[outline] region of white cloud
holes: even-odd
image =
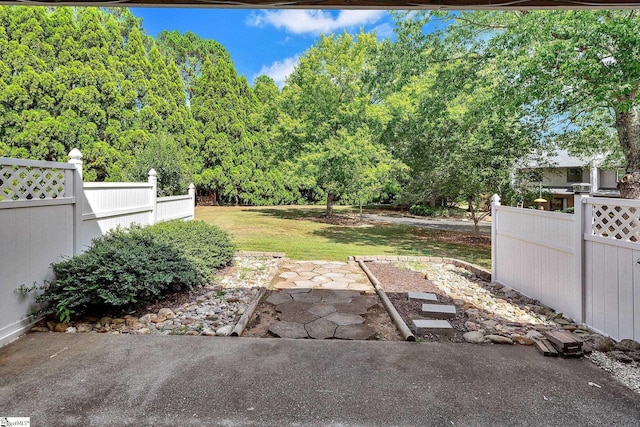
[[[387,39],[392,38],[395,36],[394,29],[391,25],[387,23],[383,23],[375,27],[373,31],[375,32],[379,40],[380,39]]]
[[[283,59],[282,61],[276,61],[267,66],[263,66],[260,70],[254,77],[254,81],[257,76],[265,75],[271,77],[279,88],[283,87],[286,79],[293,71],[299,60],[300,56],[296,54],[296,56]]]
[[[336,17],[331,12],[320,10],[280,10],[276,11],[262,11],[257,14],[253,14],[247,21],[248,25],[262,27],[270,25],[279,29],[284,29],[289,32],[295,34],[315,34],[328,33],[347,28],[351,28],[368,24],[373,24],[379,21],[387,12],[380,10],[348,10],[340,11]]]

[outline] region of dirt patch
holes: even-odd
[[[429,319],[421,313],[422,302],[408,300],[407,293],[411,291],[433,293],[437,296],[438,303],[443,304],[454,305],[454,301],[444,293],[421,273],[414,271],[402,269],[388,263],[366,263],[368,267],[381,283],[390,300],[406,324],[410,327],[412,320]],[[465,342],[462,336],[467,330],[464,324],[468,319],[461,307],[456,307],[456,316],[448,320],[455,330],[453,334],[449,335],[426,334],[422,338],[426,341],[440,341]]]

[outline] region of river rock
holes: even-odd
[[[228,325],[221,327],[216,330],[215,333],[218,336],[229,336],[231,333],[233,329],[233,326],[231,325]]]
[[[491,335],[487,335],[484,337],[495,343],[500,344],[513,344],[513,342],[510,338],[498,335],[490,334]]]
[[[76,328],[78,333],[86,333],[91,332],[93,328],[91,324],[87,323],[81,323],[76,326]]]
[[[463,337],[467,342],[471,343],[475,343],[477,344],[485,342],[485,337],[481,332],[477,331],[471,331],[464,334],[463,333]]]

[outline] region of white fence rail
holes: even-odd
[[[173,219],[194,219],[195,187],[190,186],[189,195],[157,198],[157,178],[154,170],[150,171],[148,183],[82,183],[82,168],[81,153],[74,149],[70,154],[70,163],[44,162],[18,159],[0,158],[0,346],[27,330],[33,321],[28,313],[34,302],[33,295],[24,295],[17,291],[21,285],[30,286],[36,283],[40,284],[53,279],[51,264],[84,251],[90,244],[92,239],[102,236],[109,230],[118,226],[127,227],[134,223],[145,225]]]
[[[492,201],[493,220],[492,233],[492,266],[493,280],[517,290],[563,313],[574,320],[619,340],[626,338],[640,340],[640,201],[598,198],[577,195],[575,201],[575,213],[572,215],[501,206],[496,195]]]

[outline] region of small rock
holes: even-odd
[[[135,331],[136,334],[150,334],[151,332],[151,330],[150,329],[145,327]]]
[[[615,342],[613,339],[597,334],[591,334],[590,338],[593,350],[604,352],[609,352],[615,348]]]
[[[77,331],[78,330],[74,327],[68,327],[65,331],[65,333],[76,333]]]
[[[216,334],[217,333],[213,330],[209,328],[205,328],[201,333],[201,335],[208,336],[215,336]]]
[[[103,325],[106,325],[112,322],[113,319],[110,317],[105,316],[105,317],[100,318],[99,322]]]
[[[485,338],[490,340],[495,343],[500,344],[513,344],[513,342],[510,338],[498,335],[496,335],[490,334],[492,335],[486,335]]]
[[[229,336],[231,333],[233,329],[233,326],[231,325],[228,325],[221,327],[216,330],[215,333],[218,336]]]
[[[531,339],[534,340],[539,340],[544,339],[544,335],[541,333],[535,330],[530,330],[530,331],[526,333],[526,337]]]
[[[463,334],[463,338],[468,342],[471,343],[475,343],[477,344],[482,343],[485,341],[485,337],[481,332],[477,331],[473,331]]]
[[[453,303],[456,307],[463,307],[465,303],[463,299],[455,299],[454,298]]]
[[[151,322],[158,317],[156,316],[158,315],[151,313],[144,315],[138,319],[142,323],[147,323]]]
[[[115,318],[117,319],[113,319],[112,323],[115,325],[125,324],[126,320],[122,318]]]
[[[565,330],[572,332],[577,330],[577,327],[574,325],[564,325],[563,328]]]
[[[478,331],[481,327],[479,324],[471,321],[466,321],[465,323],[465,327],[470,331]]]
[[[65,332],[69,326],[67,323],[57,323],[54,328],[54,331],[57,332]]]
[[[34,332],[49,332],[49,328],[41,326],[35,326],[29,331]]]
[[[640,349],[640,343],[636,341],[629,339],[622,339],[616,346],[617,349],[625,351],[639,351]]]
[[[48,321],[47,324],[47,326],[50,331],[54,331],[57,324],[57,322],[53,321]]]
[[[87,333],[92,331],[93,329],[92,325],[88,323],[80,323],[82,324],[78,324],[76,327],[78,333]]]
[[[151,319],[151,322],[157,324],[164,322],[167,320],[166,317],[156,316],[155,318]]]
[[[175,313],[169,308],[162,308],[158,311],[157,315],[160,317],[164,317],[168,319],[173,319],[171,318],[175,317]]]
[[[633,358],[628,356],[628,355],[621,351],[611,351],[609,354],[612,356],[617,360],[622,363],[629,364],[627,363],[631,363],[635,360]]]
[[[533,340],[525,336],[517,335],[512,336],[513,343],[514,342],[520,345],[525,345],[530,346],[528,345],[533,345]]]

